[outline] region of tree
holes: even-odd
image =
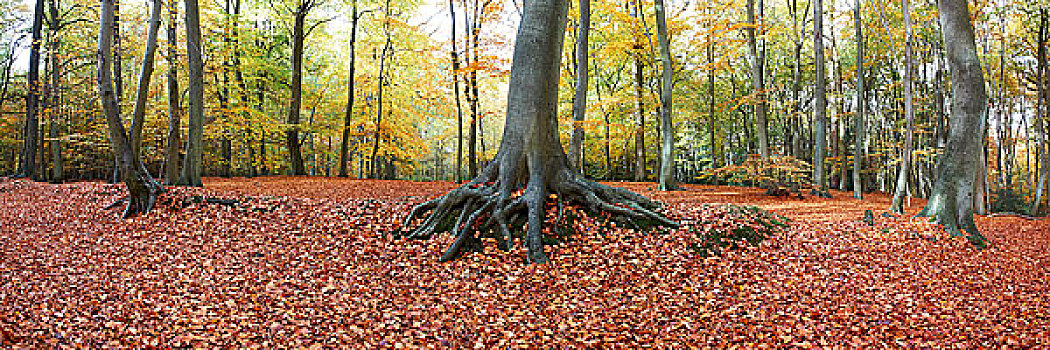
[[[934,189],[925,207],[917,216],[926,217],[944,226],[947,231],[954,235],[965,235],[976,247],[984,247],[985,239],[973,222],[973,200],[978,163],[981,153],[981,140],[985,122],[987,96],[981,63],[977,52],[974,33],[967,0],[939,0],[938,5],[944,45],[948,59],[952,85],[952,109],[947,146],[938,161]]]
[[[747,35],[750,53],[752,76],[753,90],[752,94],[754,110],[756,118],[756,131],[758,139],[759,152],[762,159],[768,159],[770,155],[768,133],[767,103],[765,94],[764,71],[764,51],[760,51],[758,43],[757,32],[760,25],[756,19],[755,0],[747,0],[747,8],[748,26],[745,28]],[[762,0],[759,0],[757,18],[761,20],[763,9]]]
[[[579,20],[576,47],[576,76],[575,93],[573,99],[573,127],[570,140],[569,159],[573,166],[582,174],[583,170],[583,148],[584,132],[582,123],[586,120],[588,71],[590,17],[591,13],[589,0],[579,0]]]
[[[814,0],[813,7],[814,18],[813,27],[815,71],[814,114],[813,136],[814,140],[813,169],[814,195],[830,198],[825,164],[827,145],[827,118],[826,111],[827,107],[825,70],[822,21],[823,15],[823,9],[822,0]]]
[[[164,162],[164,182],[169,185],[174,184],[180,175],[179,165],[181,112],[179,101],[179,94],[177,64],[178,60],[176,49],[177,36],[176,32],[177,22],[177,0],[169,0],[169,15],[166,35],[167,47],[167,62],[168,68],[167,72],[168,112],[169,120]]]
[[[605,212],[626,221],[651,220],[670,226],[678,225],[654,211],[659,207],[658,203],[626,190],[607,186],[586,179],[573,170],[559,140],[557,120],[557,90],[567,8],[566,0],[532,0],[525,3],[523,16],[517,34],[511,68],[506,120],[502,143],[494,159],[475,179],[443,196],[420,204],[409,213],[404,226],[408,227],[421,214],[430,212],[427,218],[405,234],[410,237],[427,238],[439,230],[453,230],[456,238],[440,261],[447,261],[460,256],[465,250],[478,247],[478,234],[493,232],[503,249],[510,249],[519,228],[525,227],[522,240],[528,249],[528,260],[533,263],[543,263],[547,261],[542,234],[549,194],[557,194],[556,201],[579,203],[590,210]],[[454,222],[451,227],[445,227],[445,221]]]
[[[354,103],[355,67],[355,50],[358,22],[360,18],[361,14],[358,13],[357,0],[352,0],[350,37],[349,44],[349,66],[347,92],[347,101],[344,116],[344,126],[342,132],[342,139],[340,147],[339,177],[348,177],[347,169],[348,155],[348,145],[351,134],[351,125],[353,121],[353,117],[352,112]]]
[[[188,65],[189,87],[189,107],[188,140],[180,178],[176,183],[178,185],[199,187],[203,186],[201,179],[203,143],[203,127],[204,123],[203,108],[203,67],[198,0],[185,0],[185,18]]]
[[[289,160],[292,175],[306,175],[301,148],[303,142],[299,139],[300,117],[302,98],[302,74],[304,43],[306,37],[318,26],[328,21],[327,20],[314,22],[308,29],[306,23],[309,13],[320,5],[320,0],[298,0],[296,6],[289,11],[293,16],[291,66],[291,76],[290,81],[291,94],[286,122],[288,126],[285,132],[285,145],[289,153]]]
[[[905,55],[904,64],[905,68],[904,81],[904,107],[906,122],[905,141],[901,156],[901,167],[898,174],[894,195],[889,209],[891,213],[903,214],[903,197],[908,193],[908,176],[911,166],[911,160],[913,151],[914,117],[913,94],[912,90],[913,76],[912,28],[909,4],[908,0],[902,0],[902,12],[905,31]]]
[[[32,30],[32,38],[30,54],[26,103],[26,115],[23,136],[23,146],[20,158],[19,168],[17,172],[19,177],[35,178],[37,166],[36,160],[39,132],[39,113],[38,109],[40,84],[39,73],[41,35],[44,12],[44,0],[36,0]]]
[[[658,40],[661,50],[662,74],[660,86],[662,147],[661,148],[661,162],[659,178],[659,189],[665,191],[680,189],[674,179],[674,127],[672,119],[672,107],[673,71],[670,50],[663,0],[655,0],[655,9],[658,32]]]
[[[120,115],[120,107],[117,101],[113,83],[111,65],[114,16],[114,0],[102,0],[102,6],[100,26],[98,63],[98,87],[106,120],[111,145],[114,151],[123,181],[127,187],[129,194],[126,200],[127,205],[123,215],[125,218],[140,214],[149,212],[153,207],[159,194],[163,189],[150,175],[135,152]],[[155,46],[156,32],[159,22],[155,22],[151,27],[151,36]],[[154,5],[154,20],[159,21],[158,6]],[[145,94],[140,94],[136,100],[142,100],[146,98]]]
[[[862,28],[863,24],[861,14],[862,3],[861,0],[856,0],[855,19],[857,54],[856,72],[857,110],[854,120],[854,127],[853,131],[854,139],[853,169],[852,174],[854,198],[861,199],[863,195],[863,188],[861,180],[861,172],[864,153],[865,120],[867,97],[866,99],[864,56],[864,37]]]
[[[132,123],[129,132],[129,141],[133,157],[141,159],[140,154],[142,139],[142,130],[145,119],[147,96],[149,92],[149,88],[154,68],[154,59],[157,48],[157,37],[159,29],[162,6],[161,0],[153,0],[151,12],[148,27],[146,43],[143,55],[142,66],[139,77],[134,108],[132,115]]]
[[[458,76],[460,68],[458,53],[456,46],[456,24],[454,0],[449,0],[449,8],[451,20],[451,50],[453,89],[456,108],[457,131],[456,162],[456,167],[454,179],[459,184],[462,180],[463,138],[463,119]]]
[[[1038,177],[1034,200],[1029,211],[1031,215],[1038,215],[1043,195],[1050,172],[1050,154],[1047,150],[1047,127],[1044,118],[1046,113],[1048,98],[1048,89],[1046,85],[1047,73],[1047,40],[1050,40],[1048,33],[1050,26],[1048,22],[1048,10],[1044,8],[1039,8],[1039,24],[1037,30],[1037,61],[1036,82],[1037,90],[1036,127],[1038,138],[1040,163],[1042,164],[1042,170]]]

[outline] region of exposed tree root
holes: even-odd
[[[567,169],[557,172],[552,176],[534,176],[524,184],[519,180],[506,185],[496,176],[495,167],[489,167],[484,174],[443,196],[423,203],[412,209],[402,227],[412,227],[413,221],[427,214],[413,229],[400,232],[402,236],[415,239],[428,239],[436,233],[447,231],[453,232],[456,238],[439,261],[448,261],[458,258],[466,251],[480,248],[480,237],[494,237],[502,250],[510,250],[518,237],[528,250],[528,258],[531,263],[546,263],[548,259],[544,251],[542,227],[545,220],[547,200],[552,193],[558,209],[558,223],[562,222],[565,204],[575,204],[595,213],[605,213],[611,218],[635,228],[655,226],[678,227],[677,223],[657,212],[662,204],[630,191],[605,185],[582,178]]]
[[[1016,217],[1027,220],[1034,221],[1038,221],[1044,219],[1044,217],[1031,216],[1019,213],[1011,212],[995,212],[987,216],[992,217]]]

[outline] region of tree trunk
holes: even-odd
[[[180,148],[181,144],[180,135],[181,110],[179,103],[179,94],[177,68],[178,61],[176,49],[177,37],[176,31],[177,23],[177,0],[169,0],[169,22],[167,28],[167,61],[168,69],[167,74],[168,112],[169,120],[165,153],[164,183],[168,185],[174,184],[179,176],[180,170]]]
[[[17,172],[19,177],[36,178],[37,161],[36,157],[39,133],[39,113],[38,109],[40,85],[39,74],[40,51],[44,10],[44,0],[36,0],[32,29],[32,38],[29,62],[28,83],[26,103],[26,118],[23,137],[23,146],[20,158],[19,168]]]
[[[635,58],[636,104],[635,114],[636,113],[637,126],[635,132],[635,162],[634,181],[644,181],[646,177],[645,164],[645,144],[644,140],[645,120],[643,93],[643,66],[640,60],[640,56]]]
[[[866,107],[867,101],[865,84],[864,51],[864,38],[862,28],[863,24],[861,14],[861,0],[856,0],[855,19],[857,46],[857,111],[854,123],[854,151],[853,170],[852,174],[854,198],[858,199],[862,199],[863,195],[863,185],[861,179],[862,162],[865,154],[864,149],[864,137],[866,133],[865,121]]]
[[[378,105],[375,123],[376,127],[370,165],[370,178],[376,179],[381,175],[380,170],[380,163],[378,153],[382,136],[382,118],[384,98],[384,90],[386,79],[386,61],[392,46],[390,27],[389,28],[390,16],[390,0],[387,0],[385,6],[385,14],[383,28],[386,39],[380,57],[380,64],[377,82],[377,99]]]
[[[576,59],[577,63],[575,91],[573,102],[573,127],[569,150],[569,159],[573,166],[582,174],[584,173],[583,164],[583,150],[584,132],[582,123],[586,120],[587,93],[589,66],[589,45],[590,11],[589,0],[579,0],[579,23],[576,47]]]
[[[827,121],[826,110],[827,106],[826,93],[825,62],[823,40],[823,27],[822,23],[823,15],[823,5],[821,0],[813,0],[813,14],[814,18],[813,27],[815,74],[813,141],[813,167],[814,195],[829,198],[828,181],[826,177],[826,168],[825,164],[827,147]]]
[[[302,92],[302,69],[303,49],[305,37],[305,21],[308,9],[308,4],[301,1],[294,15],[294,22],[292,38],[291,96],[286,121],[288,128],[286,132],[285,145],[289,153],[289,160],[291,168],[291,175],[306,175],[301,149],[301,143],[299,139],[299,129]]]
[[[61,124],[58,120],[60,116],[61,104],[61,97],[60,80],[61,72],[59,60],[59,47],[60,45],[59,32],[62,26],[60,22],[58,5],[55,0],[49,1],[49,9],[51,20],[51,47],[49,51],[49,56],[51,63],[51,84],[50,88],[52,111],[49,115],[50,119],[49,132],[51,157],[52,161],[52,171],[50,180],[55,183],[61,183],[64,179],[64,171],[60,137],[62,133]]]
[[[342,134],[342,139],[340,147],[339,177],[348,177],[347,167],[349,147],[349,142],[351,135],[352,112],[354,103],[355,69],[355,50],[357,29],[359,18],[357,6],[357,0],[352,0],[351,21],[351,29],[349,44],[349,66],[347,92],[348,96],[344,116],[344,126]]]
[[[203,142],[203,126],[204,122],[203,109],[203,65],[198,0],[185,0],[185,18],[188,66],[189,90],[189,109],[188,134],[186,146],[186,154],[184,158],[180,177],[176,185],[203,187],[201,179]]]
[[[949,58],[952,81],[952,109],[947,146],[937,165],[937,177],[933,192],[924,209],[918,216],[925,216],[942,225],[952,234],[965,234],[975,246],[984,247],[985,241],[973,221],[973,204],[974,186],[980,154],[981,140],[987,97],[981,64],[977,53],[967,0],[939,0],[938,5],[945,47]]]
[[[767,104],[764,89],[764,54],[760,52],[758,45],[757,31],[759,26],[758,20],[761,20],[763,10],[761,2],[759,5],[757,19],[756,18],[755,0],[747,0],[747,7],[748,27],[745,28],[747,34],[750,53],[753,88],[753,97],[754,101],[753,105],[756,119],[756,132],[758,139],[758,146],[760,155],[763,160],[770,158],[768,132]]]
[[[676,190],[680,188],[674,180],[674,127],[672,117],[672,110],[673,68],[671,60],[670,48],[663,0],[655,0],[655,6],[658,40],[661,50],[662,74],[660,94],[661,106],[660,110],[662,142],[661,153],[661,163],[659,181],[659,189],[663,191]]]
[[[142,67],[138,81],[135,103],[132,116],[132,121],[129,138],[132,155],[137,158],[141,159],[142,130],[145,120],[146,106],[149,89],[154,68],[154,59],[157,46],[157,38],[161,20],[162,0],[152,0],[152,5],[142,63]]]
[[[150,211],[153,207],[159,193],[163,190],[153,179],[145,169],[140,158],[136,157],[133,151],[121,117],[114,89],[111,68],[114,13],[114,0],[102,0],[99,42],[98,83],[100,95],[106,119],[111,145],[114,149],[123,179],[129,191],[126,208],[123,214],[125,218]]]
[[[409,227],[420,213],[431,212],[416,228],[403,234],[413,237],[427,238],[439,230],[437,226],[447,220],[456,223],[451,226],[456,238],[440,260],[445,261],[459,257],[464,251],[480,247],[477,233],[494,232],[502,248],[510,250],[516,234],[521,233],[531,263],[543,263],[547,261],[542,235],[548,194],[558,194],[556,200],[580,203],[594,211],[607,211],[618,217],[653,220],[672,227],[677,225],[653,211],[658,204],[634,193],[589,181],[573,170],[560,144],[556,108],[559,72],[567,7],[565,0],[532,0],[525,3],[525,9],[516,39],[509,86],[506,123],[501,145],[494,160],[475,179],[443,196],[417,206],[407,217],[404,227]]]
[[[914,80],[913,73],[912,29],[910,11],[910,5],[908,0],[902,0],[902,11],[905,30],[905,55],[904,64],[905,68],[904,81],[904,107],[906,124],[904,148],[901,155],[901,167],[898,174],[894,193],[889,210],[894,213],[903,214],[903,197],[908,194],[908,178],[911,166],[914,138],[914,109],[912,85]]]
[[[474,0],[473,13],[473,17],[467,17],[468,21],[468,41],[471,46],[471,50],[468,50],[467,61],[470,68],[467,87],[468,93],[468,100],[471,110],[471,116],[469,124],[468,155],[468,170],[470,179],[476,177],[478,169],[477,162],[478,99],[477,79],[478,45],[478,14],[479,8],[477,0]]]
[[[456,183],[462,183],[463,137],[463,119],[458,78],[460,67],[456,42],[456,24],[454,0],[449,0],[449,6],[451,21],[451,55],[453,72],[452,73],[454,97],[455,98],[457,125],[456,167],[454,179]]]
[[[1047,130],[1044,118],[1047,109],[1048,89],[1046,85],[1047,55],[1048,26],[1048,10],[1044,8],[1039,10],[1040,14],[1038,32],[1036,85],[1037,83],[1037,106],[1035,119],[1037,136],[1039,163],[1042,167],[1039,174],[1033,202],[1029,211],[1030,215],[1039,215],[1041,204],[1047,181],[1050,176],[1050,154],[1047,150]]]

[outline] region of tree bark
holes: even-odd
[[[23,146],[20,157],[19,168],[17,172],[19,177],[36,178],[37,161],[36,157],[39,133],[39,113],[38,109],[40,84],[39,74],[40,52],[44,11],[44,0],[36,0],[32,29],[32,39],[30,51],[27,94],[26,103],[26,115],[23,139]]]
[[[344,124],[340,148],[339,173],[338,177],[348,177],[347,165],[349,148],[349,142],[351,135],[352,112],[354,103],[355,71],[355,51],[357,28],[360,17],[357,6],[357,0],[352,0],[351,21],[351,29],[349,44],[349,66],[347,90],[347,102],[344,115]]]
[[[901,155],[901,167],[899,171],[894,192],[889,211],[898,214],[903,214],[903,197],[908,194],[908,178],[911,167],[914,138],[914,107],[912,86],[914,78],[913,73],[913,52],[912,29],[910,11],[910,5],[908,0],[902,0],[902,12],[905,31],[905,53],[904,64],[905,68],[904,81],[904,107],[906,123],[904,148]]]
[[[157,49],[157,38],[160,26],[162,5],[160,0],[152,0],[152,5],[151,12],[148,24],[147,36],[143,56],[142,67],[139,76],[135,103],[132,116],[132,123],[129,131],[130,145],[133,156],[141,159],[142,130],[145,120],[146,106],[149,89],[154,68],[154,63],[155,53]]]
[[[289,153],[289,160],[291,168],[291,175],[306,175],[305,168],[303,162],[299,132],[300,114],[302,94],[302,64],[305,34],[305,20],[312,4],[312,0],[301,0],[295,10],[292,38],[291,96],[289,103],[289,108],[286,120],[288,127],[285,138],[285,145]]]
[[[374,140],[371,158],[370,170],[370,177],[374,179],[379,177],[381,174],[379,154],[378,154],[382,136],[382,118],[384,98],[384,90],[386,79],[386,64],[387,58],[391,49],[392,42],[389,24],[390,20],[390,0],[387,0],[385,4],[385,14],[383,28],[385,35],[385,42],[380,57],[380,64],[377,82],[377,97],[378,106],[376,115]]]
[[[757,19],[756,18],[755,0],[747,0],[747,7],[748,27],[745,28],[747,34],[750,53],[752,76],[753,89],[752,96],[754,100],[753,106],[756,119],[756,132],[758,139],[758,146],[760,155],[763,160],[768,159],[770,155],[768,135],[768,128],[767,105],[765,94],[764,79],[764,54],[759,51],[757,33],[759,25],[758,20],[761,20],[763,10],[761,2],[759,5]]]
[[[1042,168],[1039,174],[1033,202],[1028,214],[1035,216],[1039,214],[1047,181],[1050,176],[1050,154],[1047,149],[1047,129],[1045,120],[1048,98],[1048,88],[1046,83],[1047,63],[1047,51],[1048,29],[1048,10],[1044,8],[1039,10],[1040,14],[1038,32],[1036,85],[1037,83],[1037,106],[1035,119],[1038,138],[1038,154]]]
[[[125,218],[149,212],[153,207],[159,193],[163,190],[153,179],[145,169],[140,158],[136,157],[130,144],[129,138],[123,124],[113,85],[111,66],[114,14],[114,0],[102,0],[99,42],[98,69],[98,85],[103,108],[106,118],[110,141],[116,155],[121,174],[129,192],[126,208],[123,215]]]
[[[978,56],[967,1],[963,0],[939,0],[938,4],[945,48],[947,53],[952,80],[952,109],[947,146],[937,165],[937,178],[933,192],[925,207],[917,216],[928,217],[942,225],[953,235],[965,235],[976,247],[984,247],[985,241],[973,221],[973,197],[979,159],[987,96],[981,63]]]
[[[813,29],[815,73],[814,112],[813,139],[814,137],[813,167],[814,195],[827,198],[831,197],[828,188],[828,181],[826,177],[826,168],[825,164],[827,148],[827,118],[826,111],[827,105],[826,94],[825,63],[823,39],[823,27],[822,23],[823,15],[823,7],[822,0],[813,0]]]
[[[59,49],[60,45],[59,32],[63,26],[59,13],[58,5],[55,0],[51,0],[49,3],[51,42],[50,41],[49,57],[51,64],[50,76],[51,76],[50,92],[52,103],[51,112],[49,115],[50,124],[48,129],[49,133],[50,143],[49,147],[51,152],[52,170],[50,180],[55,183],[61,183],[64,179],[64,170],[60,137],[62,133],[62,122],[58,121],[61,109],[61,92],[60,85],[61,69],[59,61]]]
[[[672,110],[673,68],[671,60],[670,48],[663,0],[655,0],[655,10],[659,45],[661,49],[662,73],[660,94],[661,106],[660,110],[662,142],[661,153],[661,163],[659,181],[659,190],[666,191],[681,189],[674,180],[674,127],[672,117]]]
[[[616,217],[653,220],[669,226],[678,225],[654,212],[658,204],[639,195],[586,180],[571,167],[559,140],[557,116],[557,89],[567,7],[565,0],[532,0],[525,3],[525,9],[516,39],[509,86],[506,123],[501,145],[494,160],[475,179],[443,196],[417,206],[407,217],[404,227],[409,227],[420,214],[430,212],[429,216],[411,230],[402,233],[411,237],[426,238],[437,232],[450,229],[439,228],[444,221],[455,222],[450,228],[455,233],[455,240],[440,260],[446,261],[456,258],[466,251],[479,247],[478,233],[493,232],[503,249],[508,249],[513,245],[515,236],[520,233],[527,248],[529,261],[533,263],[547,262],[542,236],[548,194],[557,194],[557,201],[580,203],[593,210],[610,212]]]
[[[177,22],[177,0],[170,0],[168,6],[169,13],[167,31],[167,61],[168,69],[166,78],[167,82],[168,104],[168,114],[169,120],[165,153],[164,183],[168,185],[174,184],[180,173],[180,134],[181,111],[179,103],[179,94],[177,70],[178,60],[176,50],[177,36],[176,32]]]
[[[585,134],[582,123],[586,120],[587,93],[589,68],[589,40],[590,18],[590,0],[578,0],[579,6],[579,23],[576,47],[576,59],[577,63],[575,91],[573,102],[573,125],[572,134],[569,145],[569,160],[577,171],[584,174],[583,163],[583,143]]]
[[[456,24],[454,0],[449,0],[449,6],[451,21],[451,49],[453,89],[456,108],[457,127],[456,166],[455,174],[454,178],[456,183],[462,183],[463,137],[463,118],[458,77],[460,68],[459,59],[456,42]]]
[[[853,180],[853,188],[854,198],[858,199],[862,199],[863,195],[863,186],[861,176],[862,163],[865,154],[863,145],[866,132],[865,122],[867,98],[866,99],[864,56],[864,38],[862,29],[863,25],[861,14],[862,4],[862,0],[856,0],[855,18],[855,22],[857,45],[857,111],[854,123],[854,155],[852,176]]]
[[[203,142],[203,127],[204,123],[203,108],[203,65],[198,0],[185,0],[185,18],[188,66],[189,90],[189,109],[188,134],[186,146],[186,154],[184,158],[180,176],[175,185],[203,187],[201,179]]]

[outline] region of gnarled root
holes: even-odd
[[[546,206],[550,194],[554,194],[559,214],[559,223],[566,203],[579,205],[591,212],[607,214],[610,218],[639,229],[652,226],[678,227],[678,224],[658,212],[662,205],[645,197],[624,189],[608,186],[582,178],[566,169],[551,176],[535,175],[524,184],[512,184],[504,186],[500,183],[511,177],[497,177],[493,172],[489,172],[441,197],[422,203],[411,210],[402,227],[412,227],[413,221],[429,213],[414,229],[402,231],[400,235],[409,238],[426,239],[439,232],[448,231],[455,233],[454,241],[439,261],[449,261],[459,257],[467,250],[480,248],[480,237],[494,237],[502,250],[510,250],[518,236],[528,249],[528,260],[532,263],[546,263],[548,259],[544,251],[542,227],[546,218]]]

